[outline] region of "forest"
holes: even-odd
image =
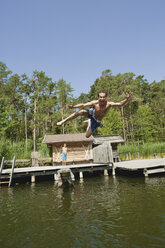
[[[133,92],[133,100],[122,107],[118,107],[112,108],[102,122],[102,126],[98,128],[94,135],[112,135],[117,134],[122,136],[125,140],[126,144],[135,145],[139,145],[149,143],[161,143],[165,141],[165,80],[158,82],[154,81],[150,82],[141,75],[136,75],[132,72],[114,75],[110,69],[106,69],[93,83],[88,94],[81,93],[79,97],[74,97],[74,88],[62,78],[55,82],[42,71],[33,71],[31,77],[25,74],[21,75],[15,74],[9,69],[5,63],[0,62],[0,158],[5,155],[10,158],[11,146],[17,145],[17,150],[25,149],[27,153],[32,150],[36,151],[40,149],[42,145],[42,141],[45,134],[77,133],[86,132],[87,124],[83,122],[83,117],[79,117],[69,122],[62,126],[57,126],[56,123],[70,114],[75,110],[66,109],[66,104],[71,104],[84,103],[98,98],[98,92],[104,89],[107,93],[107,100],[110,101],[118,102],[124,99],[127,92]],[[30,156],[27,154],[23,157]]]

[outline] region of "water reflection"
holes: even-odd
[[[74,187],[59,187],[55,182],[42,182],[34,184],[24,185],[20,185],[16,187],[0,189],[0,219],[1,223],[0,228],[0,246],[2,247],[45,248],[50,248],[73,247],[77,248],[92,247],[109,248],[113,247],[117,248],[124,247],[163,247],[165,231],[165,214],[164,205],[165,193],[164,189],[165,183],[165,178],[150,178],[147,180],[144,178],[130,178],[117,176],[119,177],[107,177],[85,178],[81,182],[77,180]]]

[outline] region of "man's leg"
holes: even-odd
[[[86,138],[89,138],[92,134],[93,133],[91,129],[90,124],[91,120],[89,118],[87,121],[88,123],[88,126],[86,132]],[[86,122],[86,121],[85,121],[85,122]]]
[[[59,122],[57,122],[58,127],[59,126],[63,124],[68,121],[73,119],[76,118],[81,115],[82,116],[88,117],[88,111],[86,110],[81,110],[72,114],[66,118]]]

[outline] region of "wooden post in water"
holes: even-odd
[[[145,177],[148,177],[148,173],[147,168],[144,168],[143,173]]]
[[[57,173],[55,173],[54,176],[54,180],[57,181]]]
[[[113,156],[112,147],[110,142],[106,142],[106,146],[107,158],[107,162],[109,162],[110,167],[112,164],[112,175],[115,176],[115,169],[114,165]],[[103,175],[108,175],[108,171],[104,173],[107,173],[105,174]]]
[[[15,164],[16,158],[14,155],[12,166],[10,177],[9,186],[8,184],[9,188],[11,185],[14,171]]]
[[[1,163],[0,172],[0,177],[4,166],[4,158],[3,156]]]
[[[109,174],[108,175],[108,170],[106,168],[104,171],[104,176],[108,176]]]
[[[31,177],[31,183],[35,183],[35,176],[33,174]]]
[[[115,176],[115,166],[113,162],[112,163],[112,176]]]
[[[80,179],[83,179],[83,172],[81,170],[79,174]]]

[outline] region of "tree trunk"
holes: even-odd
[[[124,113],[124,109],[122,105],[121,108],[121,116],[123,119],[123,137],[126,142],[126,135],[125,126]]]
[[[35,97],[34,104],[34,121],[33,136],[33,149],[35,153],[36,150],[36,119],[37,105],[37,100]]]
[[[27,133],[27,96],[25,99],[25,138],[26,150],[27,152],[27,142],[28,138]]]

